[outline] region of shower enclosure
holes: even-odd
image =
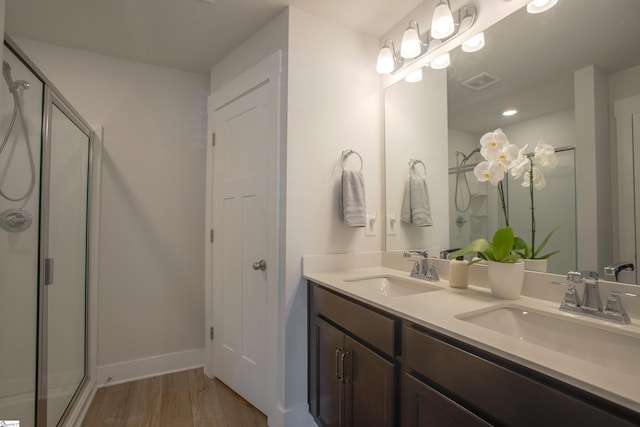
[[[558,166],[551,171],[545,172],[547,184],[543,191],[535,191],[535,209],[538,244],[553,228],[560,226],[542,253],[560,250],[560,252],[549,259],[547,271],[551,273],[562,274],[577,268],[577,235],[575,157],[575,147],[556,147]],[[477,156],[468,161],[477,150],[473,150],[470,154],[457,153],[457,165],[449,168],[450,219],[450,248],[465,247],[470,241],[480,238],[490,239],[498,228],[505,225],[498,194],[496,187],[487,182],[478,182],[472,170],[481,158]],[[529,189],[521,185],[522,179],[516,181],[507,173],[503,182],[505,186],[505,197],[511,225],[516,234],[527,240],[531,229]]]
[[[88,312],[91,218],[92,158],[97,135],[91,128],[9,38],[5,38],[2,82],[0,88],[0,274],[0,421],[20,421],[20,427],[65,425],[80,395],[85,394],[88,382]]]

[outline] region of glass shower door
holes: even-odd
[[[90,131],[83,128],[82,123],[74,119],[74,114],[58,103],[53,95],[51,107],[49,135],[48,139],[49,163],[48,223],[44,240],[45,256],[48,260],[47,273],[49,284],[44,284],[46,309],[46,355],[42,361],[46,369],[46,410],[47,426],[56,426],[86,377],[86,294],[88,246],[87,235],[87,217],[90,150]]]
[[[4,48],[3,76],[0,80],[0,293],[0,420],[20,421],[21,427],[31,427],[35,426],[37,327],[38,314],[37,309],[40,202],[40,172],[43,82],[12,52]]]

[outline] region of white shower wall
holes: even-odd
[[[14,38],[18,44],[42,70],[89,123],[101,123],[105,128],[102,172],[98,322],[98,379],[103,382],[110,377],[115,382],[201,364],[204,332],[203,281],[203,257],[204,189],[207,76],[105,56],[19,38]]]

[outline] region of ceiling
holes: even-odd
[[[207,74],[212,66],[290,5],[372,36],[378,38],[420,3],[420,0],[128,0],[6,0],[5,31],[10,35],[152,64]]]
[[[451,66],[447,71],[448,81],[449,127],[472,133],[481,133],[517,122],[574,107],[573,75],[574,71],[593,64],[608,75],[640,64],[640,49],[637,44],[640,39],[640,0],[561,0],[554,8],[542,14],[530,15],[523,8],[485,31],[486,47],[479,52],[467,54],[456,48],[451,54]],[[461,83],[484,72],[501,79],[497,83],[478,92],[465,87]],[[517,115],[509,118],[502,117],[500,112],[508,108],[516,108],[521,112]]]

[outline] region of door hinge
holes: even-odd
[[[214,328],[212,327],[210,327],[210,340],[213,340],[214,338]]]
[[[212,228],[210,231],[210,242],[214,242],[214,231]]]
[[[217,134],[213,133],[211,135],[211,140],[212,146],[215,146],[216,139],[216,135]]]

